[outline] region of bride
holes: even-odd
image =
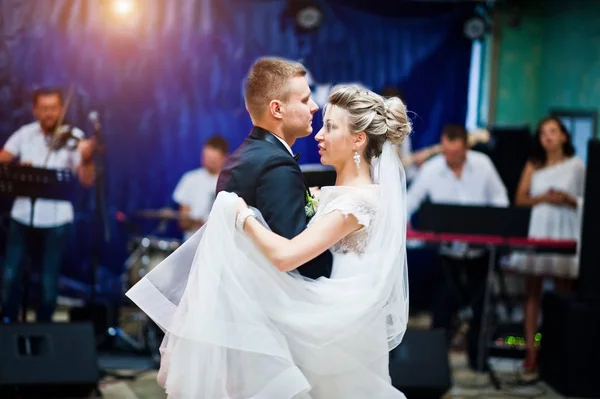
[[[316,136],[322,163],[334,166],[337,173],[336,186],[322,188],[316,213],[305,231],[290,241],[270,231],[257,210],[248,208],[235,194],[223,192],[218,195],[205,227],[131,289],[126,294],[166,332],[161,347],[161,366],[158,379],[170,397],[212,399],[268,399],[307,398],[320,399],[405,398],[392,386],[388,369],[388,352],[401,342],[408,320],[408,280],[406,262],[406,186],[404,172],[394,149],[412,129],[404,105],[398,98],[386,99],[358,85],[345,85],[332,88],[324,114],[324,126]],[[312,280],[303,277],[294,269],[329,248],[333,254],[332,277]],[[375,169],[369,163],[374,157],[379,158]]]

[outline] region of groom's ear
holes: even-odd
[[[277,119],[281,119],[283,118],[282,109],[282,103],[278,100],[271,100],[269,104],[269,111],[273,117]]]

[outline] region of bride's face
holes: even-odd
[[[323,126],[317,134],[315,138],[318,143],[321,164],[340,167],[349,160],[353,160],[354,147],[355,147],[349,127],[348,116],[347,111],[339,107],[330,105],[326,107]]]

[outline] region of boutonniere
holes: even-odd
[[[308,218],[310,218],[314,216],[317,210],[318,206],[318,199],[311,195],[310,191],[305,191],[305,201],[306,203],[305,208],[305,212]]]

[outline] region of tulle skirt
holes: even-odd
[[[158,380],[171,398],[234,399],[269,399],[310,398],[317,399],[404,398],[403,394],[391,386],[388,369],[388,313],[385,309],[390,293],[377,292],[373,274],[335,279],[306,280],[298,272],[282,273],[272,266],[247,237],[234,229],[237,195],[221,192],[215,202],[207,224],[168,258],[127,292],[127,296],[155,321],[166,333],[161,348],[161,366]],[[365,255],[361,262],[375,262],[375,258]]]

